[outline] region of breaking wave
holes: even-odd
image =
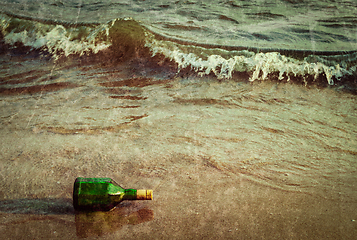
[[[153,60],[156,55],[164,59],[169,60],[175,64],[179,73],[184,69],[195,72],[200,76],[213,74],[219,79],[227,79],[232,78],[234,73],[244,72],[248,74],[250,81],[271,79],[289,81],[296,78],[305,83],[317,81],[324,81],[331,85],[339,81],[355,81],[357,64],[357,51],[341,52],[319,52],[296,50],[249,48],[237,46],[228,46],[206,45],[169,38],[158,34],[146,27],[144,23],[138,22],[131,18],[117,18],[105,23],[82,23],[76,24],[23,17],[3,13],[0,14],[1,46],[3,52],[9,49],[19,49],[23,48],[27,51],[35,50],[50,54],[55,60],[73,55],[83,56],[88,55],[104,54],[112,61],[123,61],[137,57],[143,57]]]

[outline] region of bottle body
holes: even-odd
[[[75,210],[100,211],[107,211],[113,208],[123,200],[152,200],[152,190],[147,190],[125,189],[121,187],[110,178],[77,178],[74,183],[73,198],[73,203]]]

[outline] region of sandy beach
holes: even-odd
[[[209,157],[179,153],[166,153],[158,154],[147,151],[132,151],[131,138],[119,148],[113,134],[84,135],[80,134],[57,134],[33,131],[14,131],[3,129],[1,133],[2,144],[1,163],[1,179],[2,183],[0,207],[1,217],[0,234],[8,239],[74,239],[78,238],[99,239],[236,239],[353,239],[357,232],[356,223],[355,198],[349,198],[342,194],[340,198],[330,199],[328,193],[324,196],[296,191],[281,190],[253,182],[246,177],[223,170]],[[144,201],[122,202],[115,211],[93,213],[89,214],[74,212],[72,204],[72,190],[74,179],[79,176],[88,177],[112,177],[125,188],[145,188],[154,190],[154,201]],[[322,191],[317,185],[316,192]]]

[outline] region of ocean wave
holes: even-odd
[[[19,47],[19,45],[30,48],[31,51],[35,49],[49,52],[56,59],[62,56],[68,56],[73,54],[82,55],[91,53],[95,54],[109,47],[110,43],[108,40],[108,24],[94,25],[73,25],[54,22],[48,22],[41,20],[22,18],[1,14],[0,16],[1,26],[1,38],[4,43],[13,48]]]
[[[332,86],[335,80],[340,80],[346,77],[355,75],[356,72],[357,52],[341,53],[336,53],[332,55],[327,53],[313,54],[308,55],[302,59],[295,58],[287,56],[277,51],[260,51],[256,49],[248,50],[241,50],[209,49],[198,46],[187,46],[178,44],[172,41],[167,41],[154,39],[145,45],[150,48],[153,56],[161,54],[173,61],[178,65],[178,70],[188,68],[190,68],[202,76],[214,73],[218,79],[231,78],[234,72],[250,72],[250,81],[259,80],[267,80],[270,74],[276,74],[278,80],[285,80],[290,81],[291,77],[300,78],[306,85],[310,77],[314,81],[322,77]],[[292,56],[295,53],[290,51]]]
[[[298,50],[245,48],[241,47],[204,45],[192,42],[185,42],[160,35],[150,30],[141,23],[131,18],[117,18],[105,23],[80,23],[76,24],[23,17],[2,13],[0,17],[1,43],[7,48],[27,47],[27,51],[36,50],[48,53],[56,60],[73,55],[83,56],[104,53],[108,61],[124,61],[136,57],[146,57],[152,60],[154,56],[160,56],[174,63],[177,67],[177,72],[187,69],[196,73],[200,76],[213,74],[219,79],[227,79],[232,78],[235,72],[244,72],[248,73],[250,81],[272,79],[289,81],[293,79],[298,79],[305,83],[323,80],[332,85],[337,81],[341,81],[345,79],[355,79],[357,64],[357,51],[343,52],[309,52]]]

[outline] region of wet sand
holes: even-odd
[[[210,159],[197,155],[173,154],[151,155],[128,148],[117,149],[116,136],[109,133],[96,135],[66,134],[61,135],[48,132],[10,131],[1,130],[1,135],[3,150],[1,154],[1,179],[2,183],[0,207],[0,235],[10,239],[74,239],[78,238],[99,239],[271,239],[353,239],[357,233],[355,199],[343,197],[333,200],[307,193],[281,190],[258,184],[244,177],[218,169]],[[112,212],[87,214],[74,212],[71,201],[73,182],[77,176],[90,177],[112,177],[125,188],[143,188],[154,189],[154,201],[146,201],[124,202]],[[4,151],[4,145],[9,151]]]

